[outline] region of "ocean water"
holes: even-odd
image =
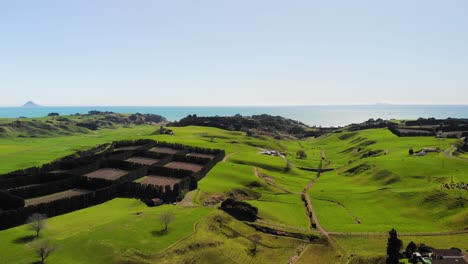
[[[320,126],[341,126],[368,120],[369,118],[396,119],[416,119],[420,117],[450,118],[468,118],[468,105],[351,105],[342,105],[338,106],[243,106],[235,107],[231,106],[227,107],[218,106],[214,107],[183,107],[179,106],[163,107],[132,107],[112,106],[78,107],[0,107],[0,118],[16,118],[21,116],[28,117],[41,117],[53,112],[57,112],[62,115],[66,115],[78,113],[86,113],[91,110],[110,111],[121,113],[146,113],[162,115],[171,121],[176,121],[190,114],[196,114],[199,116],[228,116],[237,114],[246,115],[268,114],[273,115],[278,115],[301,121],[306,124]]]

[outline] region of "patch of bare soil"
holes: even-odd
[[[198,164],[183,162],[179,162],[176,161],[168,163],[165,167],[166,167],[174,169],[179,169],[191,171],[193,172],[197,172],[204,168],[203,167],[203,166]]]
[[[154,147],[149,150],[149,151],[158,153],[171,154],[177,154],[175,153],[179,152],[179,150],[171,148],[161,147]]]
[[[159,160],[159,159],[148,158],[144,157],[133,157],[128,159],[125,161],[135,163],[143,165],[148,165],[150,166],[160,161]]]
[[[118,179],[127,174],[128,174],[128,171],[118,169],[108,168],[104,168],[86,174],[83,176],[91,178],[97,178],[109,180],[114,180]]]

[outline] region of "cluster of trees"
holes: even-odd
[[[382,118],[374,119],[372,118],[362,123],[356,124],[351,124],[348,128],[349,131],[355,131],[368,129],[381,128],[392,127],[397,125],[389,121],[381,119]]]
[[[298,150],[296,153],[296,157],[299,159],[306,159],[307,157],[307,155],[305,151],[303,150]]]
[[[462,135],[468,131],[468,119],[440,119],[430,118],[426,119],[422,118],[417,119],[419,120],[408,121],[404,121],[403,124],[398,125],[394,124],[388,127],[391,132],[400,137],[411,136],[435,136],[441,133],[445,133],[444,136],[453,138],[457,137],[461,134]]]
[[[421,117],[416,120],[412,120],[406,121],[403,122],[405,126],[429,126],[450,127],[455,127],[459,126],[468,125],[468,119],[446,118],[448,119],[435,119],[434,117],[428,118],[421,118]]]
[[[260,132],[265,132],[277,134],[289,134],[298,137],[302,137],[311,130],[310,127],[301,122],[279,116],[274,116],[263,114],[264,115],[243,116],[239,115],[222,117],[218,116],[210,117],[199,117],[196,115],[189,115],[179,121],[168,124],[168,126],[189,126],[193,125],[214,127],[227,130],[238,131],[244,131],[251,134],[253,130]]]
[[[227,198],[226,200],[222,202],[221,207],[221,209],[229,214],[235,218],[239,220],[244,221],[254,222],[258,217],[258,208],[249,204],[245,202],[239,201],[236,200],[231,198]]]
[[[160,128],[153,133],[155,135],[161,135],[165,134],[170,135],[174,135],[174,134],[173,130],[167,128],[163,125],[161,125]]]
[[[387,128],[394,134],[399,137],[404,137],[423,136],[436,136],[437,134],[433,129],[409,128],[402,128],[391,126]]]
[[[455,144],[455,145],[457,148],[457,152],[467,152],[468,150],[468,135],[464,135],[464,140],[458,140]]]
[[[468,183],[461,182],[457,183],[451,182],[453,183],[442,183],[440,187],[448,190],[468,190]]]
[[[401,252],[403,248],[403,243],[398,237],[397,230],[393,229],[389,232],[389,236],[387,242],[387,253],[386,264],[398,264],[403,262],[398,261],[402,258],[407,258],[409,261],[409,263],[414,263],[414,264],[423,262],[422,257],[417,257],[414,253],[418,252],[422,254],[432,252],[433,248],[429,247],[424,244],[421,244],[418,246],[412,241],[406,246],[405,251]],[[456,248],[451,248],[457,250],[461,252],[461,250]]]
[[[116,113],[108,111],[99,111],[93,110],[89,111],[87,115],[79,115],[84,117],[89,116],[96,117],[102,116],[103,120],[106,120],[121,124],[131,124],[129,123],[135,124],[158,123],[165,122],[168,120],[160,115],[152,114],[143,114],[138,112],[127,117],[126,115]]]

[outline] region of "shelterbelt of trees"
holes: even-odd
[[[201,117],[194,115],[189,115],[177,122],[168,123],[168,126],[178,127],[193,126],[213,127],[233,131],[243,131],[250,135],[256,134],[259,135],[266,135],[278,138],[300,138],[316,136],[335,130],[335,129],[311,127],[299,121],[279,116],[273,116],[265,114],[260,115],[244,116],[238,114],[233,116],[223,116]]]
[[[11,137],[22,137],[26,138],[33,137],[50,137],[54,136],[90,133],[95,130],[107,128],[127,127],[136,125],[167,123],[167,119],[159,115],[135,113],[136,114],[125,114],[110,112],[90,111],[86,114],[77,114],[66,116],[61,116],[57,113],[49,113],[48,117],[36,118],[26,118],[22,117],[13,119],[0,119],[0,138]]]

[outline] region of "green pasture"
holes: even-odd
[[[408,151],[410,147],[416,150],[427,147],[449,149],[454,140],[448,139],[437,139],[430,137],[397,137],[384,129],[374,129],[355,132],[349,132],[330,135],[321,139],[317,139],[316,143],[326,150],[326,154],[336,171],[324,173],[309,192],[315,205],[319,219],[324,227],[329,231],[348,232],[384,232],[392,228],[405,232],[433,232],[465,229],[468,225],[468,220],[466,208],[468,195],[465,191],[440,189],[441,183],[456,182],[466,182],[468,178],[468,161],[449,158],[442,153],[429,153],[425,156],[409,156]],[[385,151],[375,157],[361,158],[364,152],[379,150]],[[343,139],[339,137],[345,134],[349,135]],[[357,152],[359,144],[363,150]]]
[[[343,236],[335,236],[336,240],[347,250],[348,256],[352,254],[362,256],[385,256],[385,252],[387,240],[388,237],[384,236]],[[436,248],[446,248],[455,247],[461,249],[464,253],[468,248],[468,244],[465,242],[468,241],[468,234],[462,234],[458,235],[430,236],[405,236],[399,235],[399,239],[402,240],[404,249],[412,241],[418,245],[423,244]]]
[[[447,158],[443,153],[430,153],[423,157],[408,156],[409,147],[417,150],[427,147],[450,148],[455,140],[426,137],[398,138],[385,129],[373,129],[356,132],[343,132],[305,140],[277,140],[263,136],[247,137],[244,133],[204,127],[171,128],[176,135],[152,135],[160,127],[144,125],[127,128],[103,129],[89,133],[41,138],[26,138],[10,137],[0,138],[0,173],[43,164],[72,153],[116,140],[146,138],[203,147],[225,149],[229,159],[216,165],[200,183],[195,201],[201,202],[215,195],[227,196],[240,191],[253,195],[246,201],[259,208],[259,218],[272,226],[308,229],[310,224],[299,194],[317,174],[293,167],[287,168],[286,161],[279,157],[258,154],[261,148],[285,151],[290,162],[298,166],[319,168],[322,150],[335,170],[323,174],[309,191],[321,225],[329,232],[373,232],[386,233],[393,227],[400,232],[425,233],[460,230],[468,227],[467,205],[468,193],[461,191],[440,189],[441,183],[468,181],[468,162],[460,159]],[[255,232],[251,228],[211,207],[196,206],[191,208],[169,205],[150,209],[136,199],[115,199],[104,204],[49,219],[49,225],[44,235],[56,241],[60,248],[50,257],[50,263],[106,263],[106,259],[116,263],[128,261],[165,263],[168,259],[189,263],[196,261],[203,263],[233,263],[230,259],[238,259],[240,263],[271,263],[271,258],[285,264],[302,242],[294,239],[262,235],[263,244],[255,257],[248,252],[252,244],[247,237]],[[8,263],[29,263],[37,259],[26,248],[26,242],[31,233],[22,226],[0,232],[0,256]],[[363,256],[377,256],[385,254],[386,237],[341,236],[336,236],[340,244],[351,254]],[[306,263],[311,259],[324,263],[331,263],[337,256],[336,250],[323,243],[307,246],[299,263]],[[456,236],[426,237],[417,241],[442,247],[461,246],[465,235]],[[161,227],[156,217],[167,209],[176,213],[176,220],[168,234],[160,237],[157,232]],[[301,149],[307,152],[307,159],[297,159],[295,155]],[[380,150],[375,157],[362,158],[363,154]],[[264,178],[254,176],[254,167]],[[217,221],[215,217],[222,217],[222,222]],[[270,186],[268,182],[280,187]]]
[[[52,240],[57,246],[57,250],[50,258],[49,263],[115,263],[126,258],[127,254],[156,254],[193,232],[194,224],[214,210],[210,208],[184,208],[179,206],[167,205],[151,209],[136,199],[115,199],[106,203],[52,218],[47,221],[47,228],[42,236]],[[0,252],[3,263],[30,263],[38,259],[27,248],[26,242],[30,241],[33,234],[24,225],[10,229],[1,231],[0,240],[2,245]],[[175,214],[175,221],[171,224],[169,234],[160,234],[162,227],[157,216],[169,210]]]

